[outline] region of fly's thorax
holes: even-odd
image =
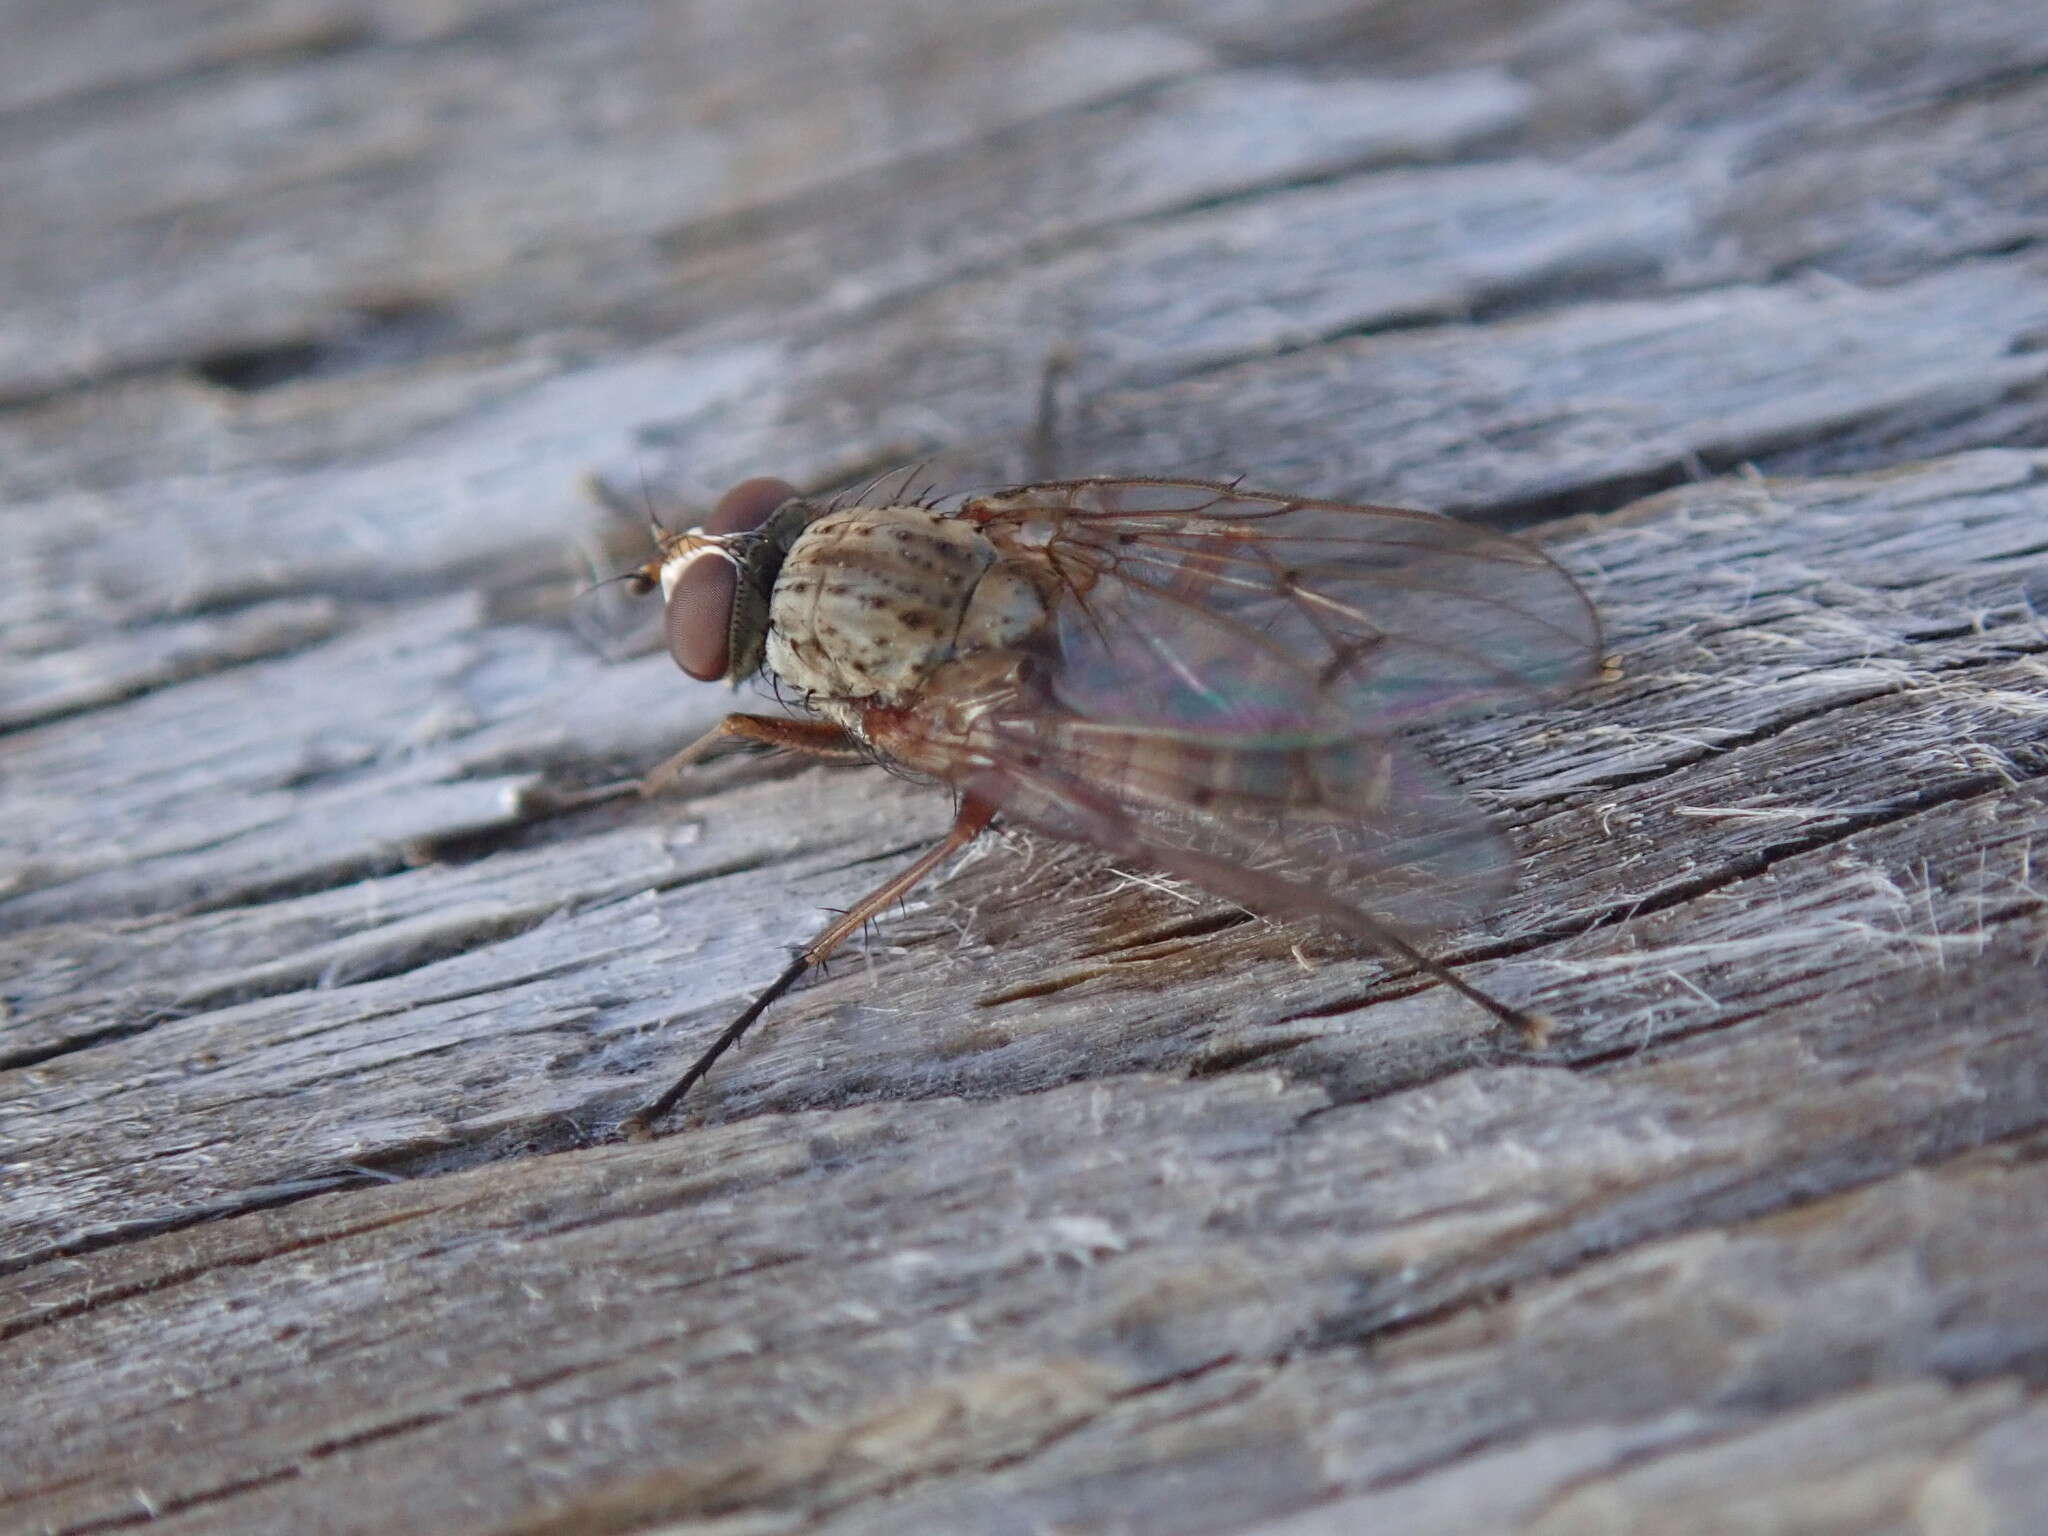
[[[766,652],[767,666],[792,687],[827,698],[906,701],[923,687],[933,671],[957,655],[1021,645],[1044,625],[1045,605],[1028,579],[997,563],[997,552],[973,523],[916,506],[839,509],[812,520],[790,547],[773,587]]]

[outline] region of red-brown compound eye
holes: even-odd
[[[729,662],[730,636],[739,575],[733,563],[707,548],[688,561],[675,580],[665,608],[664,629],[670,655],[687,675],[700,681],[719,681],[725,677]]]
[[[666,605],[664,627],[669,653],[685,673],[701,682],[725,679],[729,668],[734,608],[738,590],[738,573],[732,561],[707,548],[690,558],[676,577]],[[756,530],[784,503],[799,494],[792,485],[779,479],[763,477],[740,482],[721,497],[699,529],[705,534],[727,536]]]
[[[702,526],[703,532],[724,535],[752,531],[760,527],[777,508],[799,494],[795,487],[778,478],[760,477],[740,482],[723,494]]]

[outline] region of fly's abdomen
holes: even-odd
[[[903,700],[921,688],[932,671],[961,651],[1013,644],[1044,618],[1036,593],[1013,574],[993,569],[996,551],[971,523],[912,506],[847,509],[827,514],[809,525],[791,547],[774,586],[766,656],[769,667],[793,687],[829,698]]]

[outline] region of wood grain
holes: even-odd
[[[2048,1527],[2048,901],[2033,852],[2048,830],[2048,23],[2009,3],[1402,5],[887,0],[848,26],[795,3],[108,4],[92,13],[18,0],[0,69],[0,1277],[0,1530],[334,1531],[2034,1532]],[[576,799],[688,741],[731,701],[680,679],[617,588],[587,591],[643,543],[576,493],[587,469],[685,507],[755,472],[829,486],[917,457],[942,484],[1022,474],[1040,368],[1068,356],[1061,470],[1241,474],[1282,490],[1439,506],[1541,537],[1597,597],[1619,672],[1567,701],[1466,723],[1426,743],[1523,850],[1521,888],[1444,952],[1477,984],[1556,1023],[1531,1049],[1437,986],[1080,850],[1001,833],[771,1014],[658,1142],[616,1145],[617,1120],[719,1028],[807,933],[944,828],[945,796],[878,773],[743,759],[700,771],[661,801]]]

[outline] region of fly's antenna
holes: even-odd
[[[616,618],[608,622],[585,604],[611,586],[624,585],[636,596],[643,596],[657,585],[658,564],[652,561],[606,576],[599,576],[599,556],[587,545],[579,550],[583,584],[571,602],[572,624],[590,646],[608,661],[620,661],[616,634],[608,632],[619,628]],[[577,480],[580,494],[602,510],[626,522],[651,528],[657,548],[663,547],[675,537],[655,516],[651,492],[643,466],[640,475],[640,498],[638,503],[596,471],[585,471]]]
[[[628,586],[636,596],[642,596],[652,589],[654,580],[643,566],[595,580],[577,594],[577,601],[582,601],[613,585],[623,584]]]
[[[569,614],[572,629],[607,663],[618,663],[631,653],[630,647],[622,650],[618,641],[622,622],[611,608],[590,608],[589,603],[608,588],[623,584],[636,596],[642,596],[655,588],[656,580],[645,565],[604,577],[598,577],[598,559],[587,546],[578,550],[584,583],[571,599]]]

